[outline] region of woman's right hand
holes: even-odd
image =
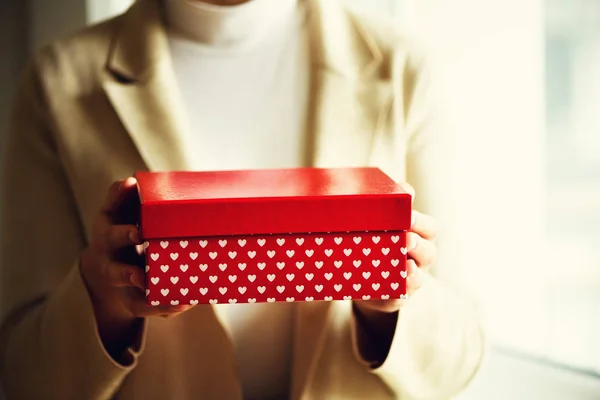
[[[106,199],[95,220],[89,244],[82,254],[80,261],[80,269],[92,301],[100,336],[109,354],[117,358],[134,342],[139,334],[142,318],[152,316],[170,317],[187,310],[190,306],[172,306],[152,307],[146,305],[144,264],[140,249],[142,244],[137,226],[132,224],[132,204],[136,199],[136,181],[134,177],[112,183]]]

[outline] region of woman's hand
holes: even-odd
[[[89,245],[83,252],[80,261],[80,270],[91,298],[101,338],[109,353],[118,358],[120,353],[130,346],[139,332],[141,318],[151,316],[170,317],[186,310],[192,306],[172,306],[152,307],[146,306],[145,291],[145,276],[143,258],[140,249],[142,244],[135,221],[136,180],[132,177],[128,179],[114,182],[102,207],[95,220]]]
[[[425,276],[432,265],[436,263],[437,251],[434,241],[437,233],[437,221],[432,217],[413,210],[410,230],[407,234],[407,293],[409,298],[413,294],[420,288],[424,281]],[[389,313],[398,311],[402,305],[407,300],[397,299],[384,300],[356,301],[355,304],[359,311],[365,314],[374,311]],[[408,185],[406,185],[409,192],[414,196],[414,190]]]

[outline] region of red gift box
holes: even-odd
[[[228,303],[406,298],[406,234],[411,222],[411,196],[378,168],[299,168],[297,169],[204,172],[141,172],[136,175],[141,206],[140,225],[146,255],[147,299],[149,305],[207,304]]]

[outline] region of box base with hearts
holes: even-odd
[[[390,299],[406,297],[406,231],[385,231],[378,232],[314,233],[184,238],[163,240],[155,239],[145,242],[147,286],[146,295],[150,306],[166,305],[314,301],[350,300],[359,299]]]

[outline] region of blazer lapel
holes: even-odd
[[[145,162],[148,170],[186,170],[191,165],[185,144],[190,130],[187,116],[178,89],[171,63],[167,39],[160,16],[160,3],[156,0],[138,0],[121,18],[121,28],[115,36],[107,64],[107,70],[103,82],[103,87],[114,108]]]
[[[309,0],[312,69],[311,106],[306,164],[315,167],[336,167],[365,166],[373,164],[372,154],[380,136],[384,134],[388,114],[392,104],[392,87],[381,67],[382,54],[370,37],[363,34],[350,15],[334,0]],[[323,344],[331,304],[327,302],[308,303],[298,303],[295,325],[294,358],[292,369],[292,400],[302,399]]]

